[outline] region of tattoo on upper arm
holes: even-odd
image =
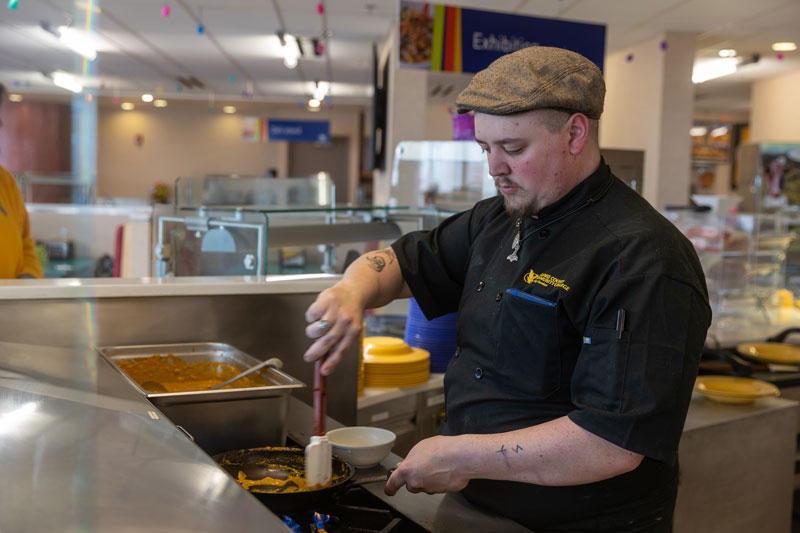
[[[368,255],[365,259],[370,267],[377,272],[381,272],[386,266],[393,263],[395,259],[395,254],[392,248],[388,246],[388,248],[375,252],[375,255]]]

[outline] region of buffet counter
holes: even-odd
[[[240,531],[286,531],[281,520],[243,489],[103,359],[91,351],[0,343],[0,367],[7,369],[0,372],[0,431],[4,432],[0,455],[0,472],[9,483],[0,484],[0,530],[18,532],[52,530],[168,530],[221,531],[234,525]],[[722,405],[697,396],[693,398],[681,446],[682,478],[676,514],[676,531],[692,531],[701,520],[711,521],[720,527],[702,527],[702,531],[745,531],[758,524],[760,531],[784,531],[790,520],[796,402],[780,399],[763,399],[747,405]],[[436,532],[475,531],[525,531],[516,524],[476,509],[457,494],[440,495],[412,494],[404,490],[394,497],[383,496],[381,482],[366,486],[374,494],[422,526]],[[290,404],[289,435],[301,445],[307,440],[313,415],[310,406],[293,398]],[[46,371],[64,365],[45,365],[47,361],[68,360],[88,371],[81,380],[68,373]],[[377,468],[382,472],[396,464],[400,458],[392,454]],[[724,506],[731,521],[720,522],[719,506]],[[358,470],[358,477],[374,475],[374,469]],[[28,361],[30,372],[20,371]],[[339,424],[329,419],[330,428]]]

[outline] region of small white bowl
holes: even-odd
[[[375,466],[388,456],[396,440],[396,436],[392,431],[382,428],[362,426],[344,427],[328,431],[326,435],[332,446],[333,453],[358,468],[365,468]]]

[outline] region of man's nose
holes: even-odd
[[[487,159],[489,166],[489,171],[490,175],[494,177],[501,176],[509,174],[510,169],[509,168],[501,154],[489,153],[487,155]]]

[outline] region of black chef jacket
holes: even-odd
[[[604,481],[568,487],[549,487],[506,481],[472,480],[464,491],[466,498],[536,529],[632,530],[670,521],[677,487],[677,450],[711,315],[703,271],[691,243],[668,221],[601,163],[597,170],[560,200],[521,222],[519,261],[509,262],[516,223],[504,210],[502,196],[483,200],[468,211],[450,217],[433,230],[407,234],[392,245],[405,280],[428,319],[458,310],[458,347],[445,373],[446,415],[440,434],[497,433],[532,426],[566,415],[579,427],[646,458],[636,470]]]

